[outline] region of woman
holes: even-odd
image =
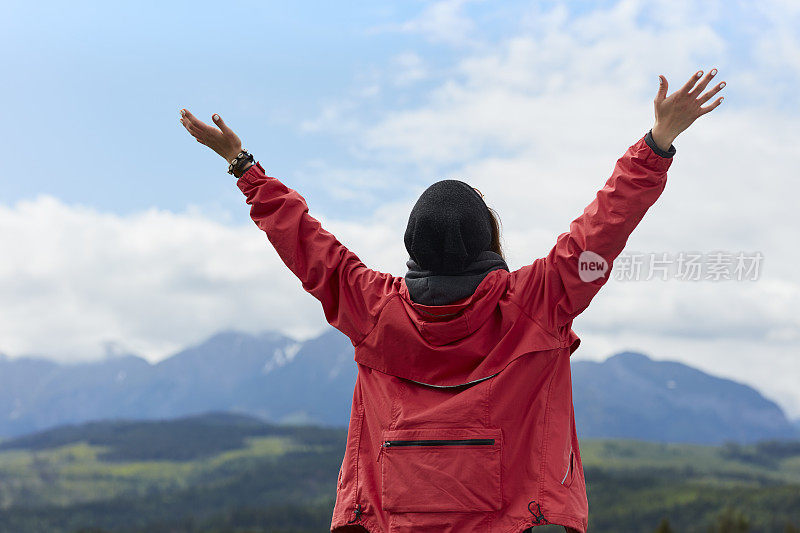
[[[682,88],[667,97],[667,81],[663,75],[654,101],[655,125],[620,157],[610,178],[582,214],[560,235],[549,254],[513,272],[506,266],[499,243],[499,224],[477,190],[458,180],[436,182],[420,196],[411,213],[404,238],[409,257],[407,274],[403,278],[369,269],[311,216],[303,197],[272,176],[242,150],[240,140],[217,114],[213,118],[217,128],[204,124],[184,109],[180,121],[199,142],[225,158],[251,208],[250,215],[306,290],[321,302],[327,321],[350,338],[354,346],[358,373],[352,402],[347,444],[339,474],[331,532],[491,532],[517,533],[540,524],[559,524],[569,531],[586,532],[588,525],[588,501],[572,406],[569,358],[581,342],[570,326],[609,278],[610,267],[641,218],[662,192],[675,149],[671,142],[700,116],[716,108],[723,98],[702,106],[725,86],[723,82],[701,95],[717,71],[713,68],[704,78],[699,71]]]

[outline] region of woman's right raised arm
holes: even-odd
[[[261,164],[257,162],[236,175],[236,183],[251,207],[250,214],[253,221],[264,232],[284,263],[300,280],[304,289],[320,301],[327,321],[348,336],[354,345],[359,343],[372,329],[383,306],[393,295],[395,277],[390,274],[369,269],[332,234],[323,228],[320,222],[309,214],[305,199],[296,191],[288,187],[275,177],[267,176]],[[239,139],[224,123],[218,115],[213,116],[219,129],[206,125],[185,111],[181,122],[199,142],[208,146],[228,161],[234,158],[241,150]]]
[[[305,199],[296,191],[288,187],[276,178],[266,175],[260,163],[256,162],[236,182],[251,207],[250,215],[255,224],[264,232],[284,263],[300,280],[304,289],[320,301],[327,321],[350,338],[354,345],[358,344],[372,329],[383,306],[393,294],[395,276],[370,269],[351,251],[338,241],[334,235],[323,228],[320,222],[309,214]]]

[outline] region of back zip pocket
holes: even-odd
[[[461,512],[499,510],[502,505],[501,482],[501,462],[502,436],[500,428],[425,428],[427,429],[385,430],[378,458],[381,462],[382,510],[398,512]]]

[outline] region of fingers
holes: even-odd
[[[212,119],[220,129],[218,130],[198,119],[187,110],[182,108],[181,113],[183,118],[179,120],[192,134],[209,135],[219,134],[219,131],[226,135],[232,135],[233,131],[229,128],[218,114],[213,114]]]
[[[188,110],[185,110],[184,121],[188,120],[190,127],[191,127],[202,133],[208,133],[215,130],[214,128],[206,124],[192,115]]]
[[[233,133],[231,129],[229,128],[218,114],[213,114],[212,118],[220,129],[224,134],[229,134]]]
[[[702,104],[706,102],[710,99],[717,93],[725,87],[726,83],[723,81],[715,86],[715,87],[708,91],[698,99],[698,103],[702,105]]]
[[[191,133],[191,123],[187,118],[183,117],[184,118],[179,118],[179,123],[185,127],[185,129]]]
[[[689,94],[693,96],[701,93],[705,88],[717,72],[717,68],[712,68],[705,77],[703,77],[701,81],[691,90]]]
[[[668,87],[668,83],[666,79],[663,75],[659,75],[660,83],[658,91],[656,97],[656,101],[660,101],[666,98]]]
[[[196,126],[189,122],[184,119],[184,125],[191,135],[198,139],[198,140],[203,139],[206,137],[205,133]]]
[[[701,116],[711,111],[720,105],[720,104],[724,98],[725,97],[719,97],[712,103],[707,106],[703,107],[700,108],[700,112],[697,116]]]
[[[182,108],[181,112],[182,118],[178,121],[200,142],[208,146],[209,141],[211,141],[214,135],[220,135],[219,131],[215,128],[206,124],[192,115],[188,110]]]
[[[182,109],[181,111],[181,115],[183,116],[184,121],[189,123],[190,124],[198,124],[203,123],[197,119],[193,114],[186,109]]]
[[[699,71],[693,75],[679,91],[680,92],[685,94],[690,92],[692,88],[702,75],[704,71]]]
[[[180,121],[189,132],[196,136],[197,135],[201,134],[201,130],[199,128],[186,118],[182,118],[184,119],[180,119]]]
[[[218,154],[229,160],[228,156],[237,146],[241,146],[240,140],[236,135],[224,122],[218,114],[212,115],[212,120],[217,127],[206,124],[199,120],[186,109],[181,109],[180,113],[181,117],[179,121],[199,143],[208,147]]]

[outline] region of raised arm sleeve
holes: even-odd
[[[571,222],[569,231],[558,236],[555,245],[546,256],[511,273],[510,297],[533,318],[552,328],[561,328],[570,322],[587,307],[592,299],[609,278],[614,259],[623,251],[628,238],[648,209],[658,198],[665,187],[667,175],[675,150],[673,145],[667,152],[657,147],[649,131],[618,159],[611,176],[579,217]]]
[[[257,226],[264,232],[284,263],[300,280],[304,289],[320,301],[327,321],[350,338],[354,345],[359,343],[372,328],[380,310],[392,291],[394,277],[390,274],[378,272],[368,268],[330,233],[323,228],[318,220],[309,215],[305,199],[296,191],[286,186],[276,178],[267,176],[259,161],[237,179],[237,185],[246,197],[246,203],[251,204],[250,216]]]

